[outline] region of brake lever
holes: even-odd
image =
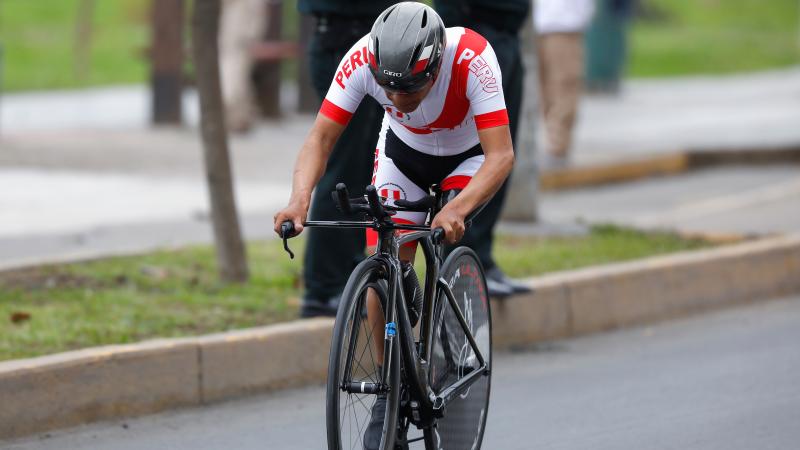
[[[432,231],[431,236],[432,243],[435,245],[440,245],[444,239],[445,235],[444,229],[441,227],[437,227]]]
[[[379,221],[383,219],[388,216],[382,204],[379,199],[376,189],[374,185],[368,185],[365,190],[370,210],[373,217]]]
[[[290,259],[294,259],[294,254],[291,250],[288,245],[288,240],[294,233],[294,223],[290,221],[286,221],[281,224],[281,235],[283,242],[284,250],[290,255]]]

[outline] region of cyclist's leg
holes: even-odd
[[[385,155],[386,133],[388,124],[384,120],[384,125],[379,138],[376,152],[372,182],[376,187],[379,195],[387,198],[389,205],[399,199],[414,201],[427,196],[427,190],[410,180],[395,164],[393,160]],[[383,316],[381,307],[374,292],[370,290],[368,294],[367,305],[368,318],[374,334],[375,351],[380,359],[383,354]],[[423,224],[426,218],[426,213],[414,212],[399,212],[391,218],[396,222],[411,224]],[[404,245],[400,250],[399,255],[402,262],[413,262],[417,246],[415,242]],[[368,229],[367,234],[367,249],[368,255],[374,253],[377,243],[378,236],[374,230]]]
[[[463,161],[450,173],[441,181],[440,186],[443,192],[443,198],[445,203],[453,198],[466,187],[485,160],[485,156],[481,155],[471,157]]]
[[[379,195],[387,198],[390,204],[399,199],[414,201],[427,195],[427,190],[414,183],[397,168],[392,159],[384,154],[386,122],[378,142],[378,148],[376,152],[372,184],[376,186]],[[377,360],[382,361],[384,357],[384,330],[385,326],[384,311],[379,297],[374,289],[370,288],[367,292],[367,319],[372,335],[372,350]],[[364,434],[364,440],[365,448],[373,448],[373,444],[379,442],[386,409],[378,403],[378,407],[374,409]],[[399,212],[391,218],[396,222],[415,224],[423,224],[426,218],[426,213],[408,212]],[[400,247],[399,257],[402,262],[413,262],[417,244],[413,242]],[[367,230],[367,239],[368,253],[374,253],[377,245],[378,236],[374,230]]]

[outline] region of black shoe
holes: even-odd
[[[488,277],[488,273],[486,279],[488,293],[490,297],[497,298],[504,298],[513,295],[513,289],[505,283],[499,282]]]
[[[364,449],[367,450],[377,450],[380,445],[380,442],[382,437],[383,425],[385,417],[387,398],[385,394],[382,394],[377,396],[376,400],[372,407],[371,416],[364,433],[363,441]]]
[[[300,311],[300,318],[323,317],[334,317],[336,316],[341,297],[339,294],[324,300],[309,298],[304,298],[302,304]]]
[[[502,272],[499,267],[495,266],[486,272],[487,284],[490,296],[492,295],[492,283],[503,287],[508,291],[508,295],[527,293],[533,291],[530,287],[523,283],[511,279]]]

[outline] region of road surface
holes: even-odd
[[[800,296],[730,309],[678,321],[545,344],[496,355],[490,410],[484,446],[486,450],[605,449],[706,449],[710,450],[795,449],[800,438]],[[8,450],[89,449],[259,449],[304,450],[324,448],[324,388],[313,387],[135,419],[92,425],[0,445]]]

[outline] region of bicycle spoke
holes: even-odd
[[[365,429],[364,425],[368,422],[371,415],[371,407],[368,407],[360,396],[356,395],[356,399],[358,402],[364,409],[367,412],[366,419],[363,425],[357,420],[358,414],[355,415],[356,419],[355,421],[357,425],[357,434],[355,435],[357,439],[363,436]],[[355,405],[355,402],[352,404]],[[355,410],[355,406],[353,409]]]
[[[356,410],[354,402],[350,401],[350,395],[348,395],[346,404],[348,405],[346,408],[349,413],[348,417],[352,418],[348,421],[348,425],[349,435],[351,437],[350,441],[352,442],[353,430],[352,430],[354,422],[355,423],[357,430],[360,430],[357,411]],[[352,444],[350,446],[352,449]]]
[[[366,350],[368,350],[370,354],[370,359],[372,362],[372,373],[376,373],[376,379],[369,378],[371,382],[379,382],[381,374],[377,372],[376,368],[384,362],[382,361],[376,361],[376,358],[373,352],[373,333],[375,330],[374,326],[366,330],[367,337]]]
[[[373,369],[374,367],[374,358],[372,355],[372,336],[371,334],[372,330],[366,328],[367,341],[358,358],[357,363],[361,369],[367,374],[371,374],[371,372],[366,369],[361,362],[366,352],[369,351],[370,353],[371,360],[373,363]]]
[[[342,296],[347,306],[347,313],[340,316],[344,318],[335,323],[332,339],[332,352],[336,352],[330,369],[327,389],[328,395],[328,435],[330,448],[353,449],[363,449],[363,440],[368,429],[377,397],[384,394],[360,392],[357,383],[367,383],[371,385],[378,380],[392,387],[399,381],[399,362],[393,362],[385,366],[389,369],[388,378],[383,381],[383,375],[376,367],[384,362],[376,357],[381,353],[377,344],[384,344],[384,340],[378,340],[378,324],[370,323],[371,316],[365,315],[366,291],[370,288],[376,289],[380,299],[385,299],[386,294],[382,291],[383,287],[373,283],[379,262],[367,260],[357,269]],[[393,388],[387,395],[384,423],[392,432],[383,438],[393,441],[396,430],[399,390]],[[393,349],[393,361],[397,361],[397,351]],[[352,389],[343,388],[346,382]]]

